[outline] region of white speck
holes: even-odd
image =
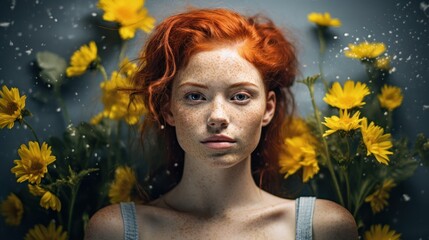
[[[344,37],[345,35],[346,37],[349,36],[349,33],[344,33]]]
[[[411,59],[411,55],[407,57],[406,61],[412,60]]]
[[[75,152],[75,149],[71,149],[71,152]]]
[[[30,55],[32,53],[33,49],[30,49],[25,51],[27,55]]]
[[[333,36],[333,39],[338,39],[338,36]]]
[[[428,110],[429,109],[429,105],[423,105],[423,110]]]
[[[10,9],[13,10],[15,9],[16,4],[16,0],[12,0],[11,3]]]
[[[12,41],[10,41],[9,44],[9,46],[13,46],[14,45]]]
[[[426,2],[421,2],[420,5],[421,10],[426,13],[426,11],[429,7],[429,4],[425,3]]]
[[[0,27],[9,27],[10,26],[10,22],[0,22]]]
[[[408,196],[410,195],[404,194],[402,196],[405,202],[411,201],[409,200],[412,199]]]
[[[96,17],[97,15],[98,14],[94,12],[90,14],[92,15],[90,16]]]
[[[61,108],[57,108],[56,111],[57,112],[61,112]]]

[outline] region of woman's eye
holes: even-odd
[[[188,93],[190,94],[186,94],[185,97],[188,100],[193,101],[197,101],[204,100],[204,96],[202,94],[198,93]]]
[[[244,101],[248,100],[251,97],[247,94],[243,93],[239,93],[235,94],[232,98],[232,100],[241,102]]]

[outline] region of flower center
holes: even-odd
[[[5,113],[8,115],[13,115],[16,110],[18,110],[18,107],[16,103],[14,102],[8,102],[5,109]]]
[[[39,174],[43,174],[44,172],[45,165],[38,160],[40,159],[35,159],[31,161],[30,171],[31,173],[39,175]]]

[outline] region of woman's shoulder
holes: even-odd
[[[356,223],[353,217],[347,209],[336,203],[332,201],[321,199],[317,199],[315,203],[313,219],[313,227],[315,239],[332,239],[332,236],[336,236],[335,238],[339,240],[344,239],[350,240],[351,239],[358,239]]]
[[[97,211],[90,219],[85,231],[85,239],[88,240],[95,239],[99,240],[118,239],[123,239],[123,233],[124,231],[123,226],[123,222],[119,203],[118,204],[110,205],[103,208]]]

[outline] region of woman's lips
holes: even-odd
[[[226,149],[232,147],[235,143],[236,141],[229,137],[224,135],[214,135],[207,138],[200,142],[202,143],[207,147],[213,149]]]

